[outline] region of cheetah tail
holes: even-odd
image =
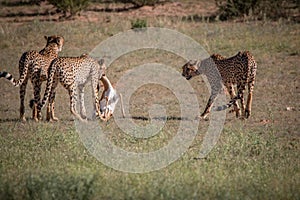
[[[16,81],[15,80],[11,74],[7,72],[3,71],[4,72],[0,72],[0,78],[5,78],[14,84],[15,84]]]
[[[48,100],[49,96],[50,96],[51,90],[53,83],[56,70],[55,64],[54,66],[52,63],[49,69],[48,79],[47,82],[45,91],[42,101],[39,102],[37,108],[39,112],[45,105]]]
[[[11,74],[7,72],[3,71],[4,72],[0,72],[0,78],[6,78],[8,80],[16,87],[20,86],[24,81],[25,79],[26,78],[17,80],[14,78],[13,78],[12,74]]]
[[[234,97],[233,99],[231,99],[229,103],[225,105],[219,106],[216,108],[216,111],[220,111],[225,110],[229,108],[239,99],[240,99],[240,96],[238,96]]]
[[[23,83],[26,78],[28,72],[29,62],[26,58],[26,53],[24,53],[21,58],[21,60],[25,59],[25,61],[24,62],[20,62],[19,65],[20,68],[23,68],[23,70],[21,74],[20,73],[20,78],[17,80],[14,78],[13,77],[10,73],[3,71],[4,72],[0,72],[0,78],[5,78],[11,82],[15,87],[18,87],[23,84]]]
[[[32,110],[33,108],[33,107],[36,102],[34,99],[31,99],[29,103],[29,106]]]

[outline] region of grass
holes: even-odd
[[[13,133],[1,138],[2,153],[3,159],[2,179],[1,183],[2,195],[10,195],[18,199],[30,199],[34,197],[44,199],[74,199],[87,199],[84,197],[93,197],[97,199],[165,199],[173,198],[180,199],[203,198],[232,198],[293,199],[297,199],[299,195],[299,162],[295,162],[298,156],[299,144],[298,138],[277,137],[272,131],[258,132],[246,132],[240,131],[238,135],[234,130],[225,129],[216,148],[210,153],[207,159],[194,161],[191,157],[197,153],[198,149],[194,147],[180,159],[166,168],[153,172],[142,174],[133,174],[115,171],[101,164],[88,154],[74,131],[50,131],[54,128],[42,123],[42,128],[33,128],[36,134],[29,134],[18,141]]]
[[[299,152],[300,148],[299,125],[299,67],[298,67],[300,47],[299,32],[299,24],[276,22],[220,23],[190,22],[174,18],[147,18],[147,25],[175,29],[193,38],[205,47],[209,53],[220,53],[226,56],[234,55],[239,50],[251,50],[258,63],[258,71],[256,85],[254,91],[253,114],[249,120],[243,121],[235,119],[233,115],[228,113],[223,131],[216,146],[205,159],[197,160],[192,159],[198,155],[208,123],[207,121],[200,121],[198,134],[187,152],[178,160],[165,168],[152,172],[137,174],[117,171],[100,163],[85,149],[75,128],[69,109],[68,96],[62,86],[58,89],[56,112],[60,120],[56,123],[36,122],[29,121],[25,123],[18,122],[19,103],[18,88],[13,88],[6,80],[1,80],[0,93],[0,199],[300,199],[300,169]],[[59,34],[65,37],[66,42],[61,56],[76,56],[92,50],[98,43],[111,36],[131,28],[130,20],[112,17],[108,24],[74,21],[56,23],[36,21],[22,24],[0,23],[0,30],[0,70],[6,70],[17,76],[18,59],[24,51],[31,49],[41,49],[44,45],[43,35]],[[107,72],[112,82],[116,82],[127,70],[144,63],[155,62],[165,63],[179,71],[184,60],[166,52],[144,50],[121,57],[108,68]],[[170,116],[178,116],[178,104],[171,92],[156,85],[148,85],[139,88],[132,97],[130,109],[133,115],[147,118],[151,102],[165,105]],[[144,150],[155,149],[165,145],[177,129],[180,121],[175,118],[170,118],[161,133],[148,140],[139,140],[122,133],[113,121],[100,125],[113,133],[107,137],[117,145],[132,150]],[[196,90],[201,112],[203,110],[209,95],[205,85],[200,77],[189,81]],[[26,102],[32,94],[32,87],[29,85]],[[136,119],[136,123],[143,125],[150,122]],[[158,88],[161,96],[155,95]],[[29,107],[25,115],[30,116]],[[293,107],[290,112],[286,107]]]

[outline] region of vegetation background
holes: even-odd
[[[63,88],[59,87],[56,100],[56,113],[60,121],[55,123],[41,122],[37,123],[30,120],[30,108],[26,107],[27,123],[19,122],[19,89],[13,87],[7,80],[1,80],[0,91],[0,199],[300,199],[300,164],[299,155],[300,145],[299,124],[300,98],[299,71],[300,46],[299,1],[269,1],[265,0],[241,1],[234,0],[222,1],[187,0],[167,1],[134,1],[140,3],[116,1],[74,1],[70,0],[60,1],[68,5],[65,9],[53,1],[2,0],[0,10],[0,70],[8,71],[18,78],[18,60],[24,51],[42,49],[45,44],[43,36],[57,34],[65,37],[65,45],[60,56],[76,56],[89,52],[102,41],[118,33],[137,27],[163,27],[173,29],[188,35],[198,42],[210,53],[219,53],[225,56],[231,56],[242,50],[250,50],[258,63],[257,79],[254,91],[253,114],[249,120],[237,120],[232,113],[227,113],[225,126],[216,146],[205,159],[197,160],[192,159],[198,155],[209,121],[200,121],[198,133],[192,145],[180,159],[163,169],[148,173],[136,174],[117,171],[106,166],[95,159],[84,147],[76,130],[69,109],[68,95]],[[161,132],[148,140],[137,139],[123,133],[112,120],[108,123],[98,124],[110,132],[107,137],[118,146],[133,151],[149,151],[161,148],[173,137],[180,123],[180,112],[178,102],[170,90],[158,85],[149,84],[138,89],[131,98],[130,109],[136,123],[142,125],[150,123],[148,109],[153,103],[164,105],[170,118]],[[156,62],[165,64],[179,71],[185,60],[167,52],[155,50],[144,50],[123,56],[109,66],[107,74],[114,84],[128,70],[143,63]],[[203,110],[209,95],[208,90],[202,78],[198,77],[190,80],[198,98],[200,110]],[[29,83],[26,102],[32,97],[32,87]],[[79,7],[76,11],[70,11],[72,7]],[[247,5],[240,6],[241,2],[251,3]],[[277,9],[261,6],[267,4]],[[76,6],[75,2],[82,3]],[[279,13],[273,14],[278,9]]]

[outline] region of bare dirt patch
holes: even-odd
[[[210,16],[214,14],[217,9],[213,1],[197,1],[197,3],[193,2],[178,2],[168,2],[152,6],[135,7],[131,4],[112,4],[114,3],[107,4],[91,3],[88,8],[80,13],[80,15],[73,18],[77,20],[90,21],[97,21],[101,19],[115,16],[128,18],[147,17],[158,17],[165,16],[170,17],[175,16],[179,17],[200,16]],[[27,3],[23,3],[19,0],[14,0],[7,3],[2,3],[0,10],[0,22],[26,22],[35,20],[46,21],[52,21],[65,20],[62,13],[59,13],[55,7],[47,2],[43,2],[39,5],[34,5]]]

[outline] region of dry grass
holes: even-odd
[[[258,63],[257,79],[254,92],[253,115],[249,120],[243,121],[236,119],[232,114],[228,114],[223,132],[216,146],[205,160],[192,160],[197,155],[202,142],[203,133],[208,127],[208,121],[200,121],[198,134],[189,150],[180,159],[169,166],[158,171],[142,174],[133,174],[116,171],[102,164],[89,154],[82,144],[75,129],[69,109],[68,95],[61,86],[58,91],[56,112],[61,121],[54,123],[36,123],[29,120],[24,124],[18,121],[19,111],[18,88],[14,88],[5,80],[1,80],[0,123],[0,195],[1,199],[13,197],[15,199],[85,199],[89,198],[98,199],[220,199],[228,198],[243,199],[299,199],[300,176],[299,171],[300,167],[299,156],[300,144],[299,101],[300,97],[298,64],[300,56],[299,24],[283,23],[279,22],[218,23],[188,22],[178,18],[159,17],[155,18],[147,18],[148,25],[175,29],[193,38],[205,47],[209,53],[219,53],[229,56],[246,49],[252,52]],[[65,37],[66,43],[61,55],[74,56],[90,51],[103,40],[120,32],[130,29],[130,21],[113,16],[108,23],[71,21],[58,23],[37,21],[20,24],[0,23],[0,70],[7,70],[17,77],[18,73],[17,67],[19,58],[24,51],[31,49],[41,49],[44,45],[43,35],[59,34]],[[157,62],[166,64],[179,71],[184,60],[168,53],[147,50],[122,56],[108,68],[107,73],[112,82],[116,82],[127,70],[144,63]],[[178,104],[171,92],[157,85],[147,85],[136,91],[131,101],[131,111],[133,116],[148,118],[148,107],[152,101],[167,106],[169,116],[178,117]],[[108,136],[116,145],[133,150],[141,150],[144,145],[149,145],[146,150],[160,148],[171,138],[180,121],[173,117],[160,134],[148,141],[139,140],[123,134],[112,121],[101,125],[114,133]],[[200,110],[203,110],[209,94],[203,81],[201,77],[190,80],[197,93]],[[32,95],[32,89],[29,85],[26,102]],[[136,119],[137,123],[146,124],[149,122]],[[30,116],[29,108],[27,107],[26,117]],[[158,89],[164,98],[157,94]]]

